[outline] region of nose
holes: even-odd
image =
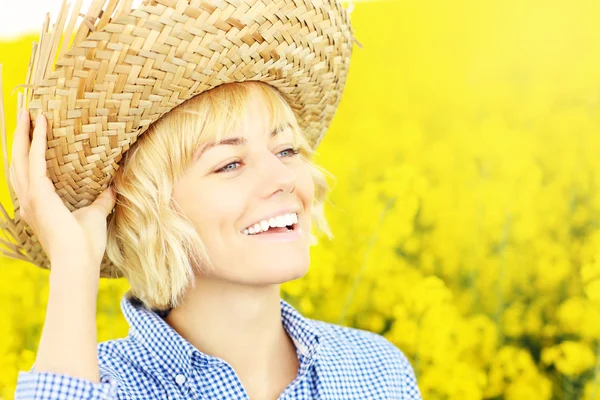
[[[286,193],[291,193],[294,191],[296,182],[296,174],[292,168],[284,163],[278,156],[268,151],[267,156],[263,158],[260,169],[260,180],[259,185],[263,188],[262,192],[267,197],[279,192]]]

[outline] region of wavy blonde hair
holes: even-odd
[[[194,282],[194,272],[198,269],[206,273],[214,269],[203,242],[189,219],[179,211],[172,198],[174,184],[192,160],[195,150],[206,143],[220,140],[223,135],[233,130],[243,121],[250,98],[257,93],[262,96],[272,129],[290,123],[301,158],[309,165],[313,180],[315,191],[312,208],[312,222],[318,234],[323,233],[329,238],[333,237],[324,214],[324,204],[329,188],[325,175],[332,176],[311,161],[313,153],[289,105],[276,88],[262,82],[243,82],[225,84],[196,96],[175,108],[154,123],[131,147],[124,155],[122,162],[113,179],[113,186],[117,194],[117,205],[108,227],[107,256],[129,281],[131,288],[129,295],[138,298],[148,309],[163,310],[178,306],[184,291]],[[311,231],[311,245],[317,244],[317,236]]]

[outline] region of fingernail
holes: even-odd
[[[36,124],[42,124],[46,121],[45,120],[43,113],[41,113],[37,115],[36,120]]]
[[[19,113],[19,121],[24,121],[26,119],[28,111],[26,108],[22,108]]]

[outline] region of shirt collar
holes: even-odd
[[[280,299],[282,322],[286,331],[296,346],[298,353],[308,358],[313,358],[323,338],[318,331],[311,320],[304,317],[293,307],[288,303],[282,299]]]
[[[133,298],[128,291],[121,300],[121,309],[130,327],[129,336],[142,345],[145,351],[153,360],[148,360],[143,369],[156,372],[160,375],[172,377],[182,374],[190,368],[192,354],[197,350],[158,315],[144,306],[138,299]]]
[[[128,292],[121,300],[121,309],[130,326],[129,334],[143,345],[155,361],[152,365],[148,365],[148,369],[154,369],[161,373],[166,373],[170,375],[183,374],[190,370],[192,357],[196,356],[201,364],[213,364],[223,362],[219,358],[208,355],[199,351],[162,319],[157,313],[146,308]],[[297,310],[284,300],[280,298],[281,315],[284,328],[295,344],[301,365],[307,361],[311,364],[322,338],[319,332],[310,319],[305,318]]]

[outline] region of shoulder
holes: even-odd
[[[106,382],[110,382],[117,385],[118,391],[118,399],[122,399],[138,398],[137,395],[144,394],[161,394],[156,391],[162,388],[152,370],[151,359],[144,348],[131,337],[116,339],[98,343],[98,355],[100,371],[102,380]]]
[[[324,338],[326,344],[324,348],[325,357],[343,365],[343,367],[357,372],[362,376],[379,382],[383,379],[391,392],[403,399],[421,399],[415,375],[413,368],[405,354],[396,346],[386,338],[378,334],[368,331],[315,320],[311,321]]]
[[[364,359],[376,362],[385,361],[388,366],[395,365],[399,367],[404,367],[410,364],[403,352],[386,338],[378,334],[368,331],[325,322],[313,320],[312,321],[320,332],[326,339],[330,347],[342,352],[362,356]]]
[[[102,342],[98,344],[98,353],[100,365],[108,368],[121,366],[113,365],[117,363],[124,364],[123,367],[127,368],[136,366],[144,357],[145,350],[141,344],[137,343],[135,339],[130,336],[126,337]]]

